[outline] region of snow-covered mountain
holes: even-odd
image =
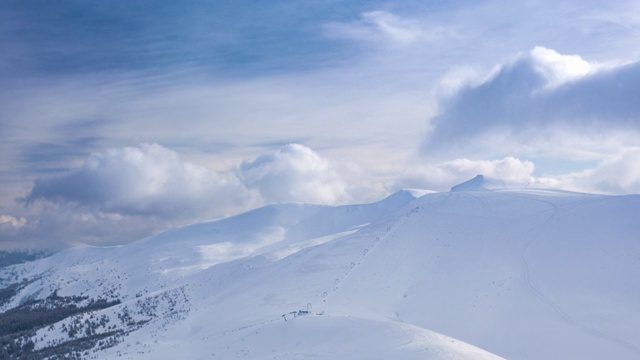
[[[299,359],[316,358],[347,359],[640,359],[640,352],[640,195],[602,196],[551,190],[514,188],[498,180],[479,176],[444,193],[403,190],[377,203],[334,207],[303,204],[271,205],[233,217],[186,226],[122,246],[73,248],[41,260],[0,269],[0,338],[3,355],[39,359],[64,354],[84,358],[113,359]]]

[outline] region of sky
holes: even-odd
[[[640,25],[640,1],[369,1],[107,1],[7,1],[0,2],[0,165],[0,249],[37,248],[123,244],[175,226],[228,216],[267,204],[292,201],[333,205],[376,201],[404,187],[443,191],[478,174],[500,178],[511,183],[603,194],[640,194]]]

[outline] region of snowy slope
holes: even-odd
[[[266,206],[237,216],[180,227],[155,236],[137,241],[124,246],[108,247],[81,247],[68,250],[42,260],[14,267],[9,270],[21,274],[19,278],[32,277],[47,273],[46,277],[29,285],[23,292],[25,297],[34,294],[39,298],[44,298],[52,293],[53,289],[45,285],[54,284],[60,295],[80,295],[97,296],[105,293],[105,288],[117,298],[125,300],[139,294],[160,290],[177,281],[218,263],[269,252],[272,257],[284,256],[292,252],[330,240],[334,237],[351,232],[416,198],[411,191],[400,191],[378,203],[335,207],[292,203]],[[16,305],[17,298],[11,303],[6,304],[1,308],[9,308]]]
[[[68,332],[72,325],[102,319],[108,325],[85,331],[106,341],[110,330],[117,344],[86,355],[101,358],[209,358],[294,359],[320,357],[336,359],[495,359],[501,357],[512,359],[637,359],[640,355],[640,285],[637,281],[640,275],[640,196],[600,196],[548,190],[506,188],[499,180],[477,177],[445,193],[402,191],[378,203],[336,207],[296,204],[273,205],[230,218],[182,227],[120,247],[72,249],[32,263],[0,269],[4,287],[29,279],[2,306],[3,311],[18,307],[28,299],[50,299],[52,292],[61,296],[77,295],[121,301],[116,305],[65,318],[50,326],[36,331],[36,350],[82,337]]]

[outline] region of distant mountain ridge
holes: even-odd
[[[46,257],[53,254],[53,251],[43,251],[17,250],[11,251],[0,251],[0,268],[16,264],[32,261]]]

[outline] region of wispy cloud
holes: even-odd
[[[25,225],[27,220],[23,217],[18,218],[8,215],[0,215],[0,227],[4,227],[19,228]]]
[[[358,20],[346,23],[333,22],[325,25],[325,31],[328,37],[345,39],[368,43],[375,43],[383,45],[408,45],[415,42],[422,41],[431,41],[443,39],[454,35],[452,30],[443,26],[437,26],[433,25],[429,27],[417,20],[404,18],[391,12],[378,10],[361,13]]]

